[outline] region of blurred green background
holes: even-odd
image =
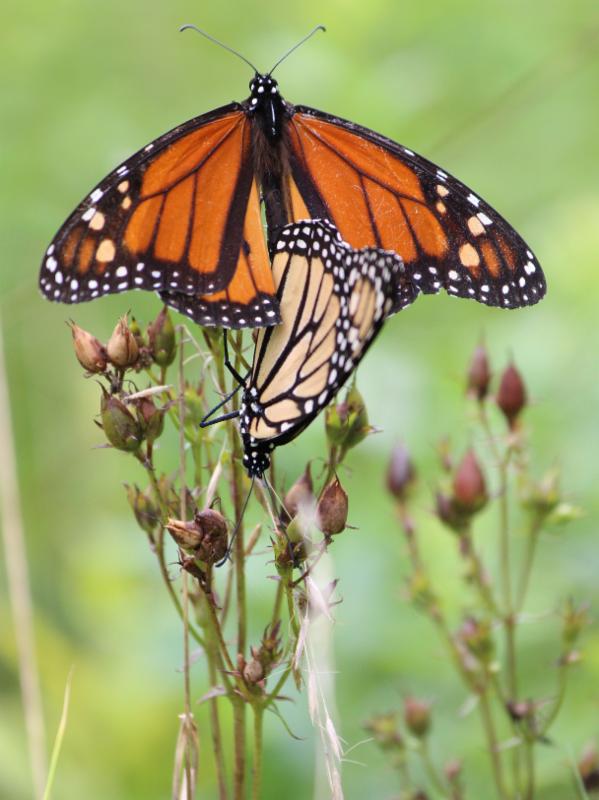
[[[446,432],[460,451],[472,438],[463,401],[464,370],[471,351],[483,332],[498,370],[513,354],[527,381],[533,402],[528,412],[538,470],[558,464],[568,496],[588,513],[564,534],[545,537],[528,611],[542,616],[567,595],[599,605],[597,412],[599,408],[597,299],[599,287],[599,11],[596,1],[451,0],[444,3],[384,0],[306,0],[301,5],[264,2],[52,2],[7,0],[0,30],[1,131],[0,296],[48,739],[57,726],[67,672],[75,664],[71,712],[56,784],[56,797],[125,800],[169,797],[174,744],[182,702],[180,632],[143,537],[131,518],[121,483],[143,477],[118,452],[93,449],[102,439],[92,422],[98,403],[97,386],[81,377],[64,320],[71,316],[103,339],[129,306],[141,320],[153,317],[160,305],[152,295],[119,296],[76,308],[50,305],[37,294],[37,272],[41,255],[59,225],[84,194],[122,158],[181,121],[247,94],[248,70],[240,61],[191,33],[178,35],[178,25],[194,21],[265,68],[319,21],[329,29],[283,64],[277,76],[288,100],[321,108],[378,130],[438,162],[491,202],[529,240],[547,273],[549,295],[539,307],[510,313],[444,297],[426,297],[389,322],[358,374],[373,423],[384,430],[352,453],[342,479],[351,497],[351,522],[359,529],[339,537],[333,552],[343,603],[336,608],[335,648],[340,732],[349,746],[365,738],[362,723],[370,714],[398,706],[408,690],[435,700],[435,756],[464,756],[471,797],[491,796],[476,715],[457,719],[465,696],[427,622],[410,607],[401,592],[406,557],[383,486],[387,455],[398,437],[408,444],[424,478],[416,503],[440,588],[458,611],[454,542],[431,518],[429,488],[437,471],[434,444]],[[599,731],[599,633],[596,625],[586,636],[584,661],[574,674],[569,701],[542,759],[541,799],[563,800],[574,795],[566,761]],[[0,796],[15,800],[32,795],[4,568],[0,574]],[[264,797],[298,800],[311,796],[314,736],[301,698],[285,711],[300,742],[290,739],[274,716],[266,720]],[[559,625],[550,617],[525,627],[522,637],[525,694],[536,697],[551,694]],[[355,749],[344,771],[347,798],[388,797],[398,792],[394,774],[371,743]],[[298,475],[308,457],[325,453],[321,421],[278,458],[290,479]],[[250,590],[256,630],[261,630],[272,586],[265,557],[254,560]],[[209,762],[205,707],[198,708],[204,763]],[[207,687],[201,660],[192,672],[195,698]],[[493,535],[492,515],[484,521],[482,535]]]

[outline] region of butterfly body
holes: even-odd
[[[279,234],[286,224],[308,219],[330,220],[352,248],[372,247],[395,252],[403,261],[415,287],[426,294],[440,291],[508,309],[539,302],[545,292],[545,281],[538,261],[517,232],[486,202],[450,174],[400,144],[347,120],[304,106],[294,106],[282,98],[277,82],[269,75],[256,74],[250,83],[250,97],[190,120],[147,145],[111,173],[78,206],[55,236],[42,261],[40,289],[51,300],[72,303],[89,300],[102,295],[136,288],[157,291],[163,300],[200,324],[237,328],[273,325],[281,320],[270,263]],[[261,202],[267,221],[267,242],[262,228]]]

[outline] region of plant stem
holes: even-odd
[[[253,707],[254,717],[254,752],[252,772],[252,800],[260,800],[261,781],[262,769],[262,754],[263,744],[262,740],[263,726],[263,707],[256,702]]]
[[[233,784],[234,788],[233,792],[234,800],[244,800],[245,796],[245,767],[246,763],[245,756],[245,704],[243,700],[237,696],[232,699],[233,709],[234,733],[234,775]]]
[[[479,703],[483,725],[488,744],[488,748],[491,760],[494,777],[498,795],[502,800],[506,800],[509,796],[505,788],[502,765],[500,755],[498,749],[498,743],[488,697],[486,691],[479,692]]]
[[[430,781],[436,792],[444,798],[447,798],[447,790],[432,760],[429,747],[428,739],[425,737],[420,742],[420,747],[419,751],[425,771]]]
[[[226,775],[226,767],[222,744],[222,740],[217,697],[209,699],[211,731],[218,786],[219,800],[228,800],[228,793],[225,775]],[[205,652],[207,657],[209,678],[211,687],[215,687],[217,683],[217,673],[216,664],[217,644],[212,635],[209,639]]]
[[[528,533],[527,546],[524,561],[516,595],[515,610],[517,614],[523,608],[527,593],[538,542],[540,535],[541,527],[538,519],[535,518],[531,524]]]

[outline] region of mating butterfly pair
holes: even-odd
[[[358,359],[349,353],[343,364],[318,373],[320,355],[330,350],[333,335],[316,325],[321,287],[332,285],[330,302],[335,308],[335,335],[357,329],[361,356],[386,315],[395,312],[420,291],[433,294],[443,288],[451,294],[507,309],[536,303],[545,295],[545,281],[540,265],[521,237],[500,215],[458,180],[412,151],[368,129],[319,111],[285,102],[272,75],[255,73],[247,101],[231,104],[191,120],[150,143],[107,176],[67,219],[45,254],[40,275],[40,289],[49,300],[74,303],[134,288],[156,290],[164,301],[199,324],[235,328],[283,325],[260,333],[250,386],[245,395],[242,425],[250,454],[251,440],[283,442],[299,432],[344,381]],[[300,328],[307,333],[292,350],[297,368],[294,379],[284,378],[295,399],[257,404],[250,394],[287,360],[273,354],[287,352]],[[350,309],[356,280],[364,282],[365,299]],[[261,200],[267,217],[267,243],[262,232]],[[264,446],[258,453],[253,469],[266,460]],[[310,255],[301,266],[292,268],[293,259]],[[287,280],[295,287],[293,297],[284,289]],[[306,371],[313,362],[318,378]],[[325,246],[327,235],[336,249]]]

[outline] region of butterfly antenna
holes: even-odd
[[[257,75],[260,71],[246,58],[241,54],[235,50],[210,35],[193,24],[186,24],[180,27],[179,31],[182,32],[188,29],[194,30],[212,42],[235,55],[252,68]]]
[[[238,519],[234,530],[231,536],[225,555],[215,566],[220,567],[224,565],[230,558],[233,546],[239,531],[241,525],[253,490],[255,478],[252,477],[250,488],[244,502]]]
[[[317,32],[321,30],[325,33],[326,29],[324,25],[317,25],[314,29],[303,38],[282,56],[275,64],[268,74],[270,76],[274,71],[287,57],[308,40]]]

